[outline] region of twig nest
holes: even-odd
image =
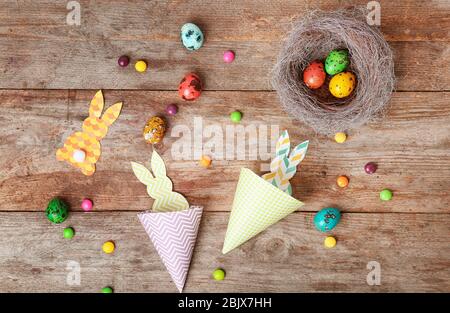
[[[332,134],[357,127],[367,122],[386,107],[394,88],[395,79],[394,70],[393,53],[380,31],[376,28],[366,23],[366,9],[355,9],[348,11],[335,11],[331,12],[313,11],[296,23],[284,44],[273,72],[273,84],[278,94],[283,108],[295,118],[309,125],[317,132],[323,134]],[[325,61],[331,51],[348,51],[350,63],[345,71],[355,74],[357,82],[350,94],[339,98],[335,97],[330,93],[329,86],[331,75],[319,89],[308,88],[303,79],[305,69],[315,60]]]

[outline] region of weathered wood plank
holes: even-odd
[[[295,19],[303,16],[308,10],[321,9],[332,11],[343,8],[349,8],[359,5],[367,7],[367,0],[340,1],[326,0],[311,0],[301,1],[293,0],[273,1],[257,0],[243,1],[235,0],[223,2],[217,1],[204,1],[200,3],[193,1],[153,1],[137,0],[133,1],[121,0],[78,0],[81,8],[81,25],[77,27],[68,26],[65,19],[69,11],[66,7],[68,1],[42,0],[38,1],[26,0],[17,1],[5,0],[0,10],[0,35],[18,38],[46,40],[66,38],[77,39],[101,39],[139,41],[179,41],[178,35],[181,25],[191,20],[202,27],[208,42],[237,41],[245,42],[252,41],[278,41],[285,33]],[[387,39],[393,41],[449,41],[449,22],[450,4],[445,0],[423,1],[400,1],[380,0],[381,28]]]
[[[31,40],[8,37],[0,39],[0,66],[3,70],[0,88],[7,89],[93,89],[97,88],[118,89],[177,90],[180,79],[188,72],[194,71],[200,75],[206,90],[272,90],[270,73],[276,59],[280,43],[254,42],[214,42],[193,53],[188,52],[178,41],[166,42],[141,41],[137,42],[102,40],[77,41]],[[391,44],[395,54],[395,67],[397,80],[396,89],[401,91],[428,90],[449,90],[450,76],[443,74],[450,72],[450,51],[446,42],[395,42]],[[117,66],[117,57],[126,52],[134,59],[143,58],[148,60],[149,70],[144,74],[136,72],[131,64],[126,70]],[[236,61],[231,64],[225,64],[222,59],[222,52],[230,48],[236,51]]]
[[[302,15],[308,9],[319,7],[331,10],[341,7],[342,3],[328,0],[316,1],[284,1],[277,3],[270,1],[238,1],[234,3],[213,1],[203,4],[200,11],[197,5],[187,1],[132,1],[118,0],[80,1],[82,10],[82,22],[80,26],[70,26],[66,24],[66,1],[36,1],[9,1],[0,7],[0,66],[3,70],[0,89],[93,89],[97,88],[126,89],[175,90],[181,77],[187,72],[196,71],[201,75],[207,90],[270,90],[270,72],[279,50],[281,40],[295,18]],[[396,55],[397,90],[449,90],[450,76],[442,73],[449,73],[450,56],[448,45],[450,4],[446,1],[423,2],[419,1],[400,2],[382,1],[382,28],[388,39],[393,40],[392,45]],[[207,40],[204,47],[195,53],[188,52],[182,46],[179,39],[180,26],[191,19],[203,26]],[[117,57],[122,54],[128,54],[135,60],[141,57],[148,60],[150,68],[147,74],[136,73],[132,68],[122,69],[117,66]],[[222,52],[227,49],[234,49],[238,57],[233,64],[223,64]],[[361,4],[366,5],[366,1],[352,1],[350,5]],[[407,40],[419,40],[422,42],[404,42]]]
[[[342,221],[332,233],[338,240],[338,245],[329,251],[322,246],[325,235],[315,230],[312,224],[313,213],[295,213],[227,255],[222,255],[221,251],[228,218],[228,213],[206,213],[203,217],[191,267],[186,286],[185,292],[300,292],[323,291],[338,292],[342,291],[371,292],[450,292],[450,253],[447,235],[450,224],[449,214],[344,214]],[[98,292],[100,288],[111,284],[117,292],[177,292],[175,287],[138,220],[135,213],[73,213],[65,224],[75,227],[76,235],[71,241],[62,238],[63,225],[50,225],[43,213],[11,213],[0,213],[0,227],[2,231],[0,238],[0,292]],[[71,260],[79,263],[81,267],[81,286],[66,285],[67,264]],[[381,267],[381,286],[369,286],[365,280],[370,270],[366,268],[368,261],[378,261]],[[115,240],[117,250],[110,256],[101,252],[101,244],[107,240]],[[213,270],[220,266],[227,271],[226,280],[216,283],[210,277]]]
[[[209,211],[230,211],[240,167],[248,167],[261,174],[261,164],[267,164],[270,136],[270,128],[288,129],[294,142],[310,139],[310,150],[293,181],[294,195],[306,203],[302,210],[315,211],[327,205],[335,205],[348,212],[449,212],[450,165],[450,109],[448,105],[449,93],[403,92],[394,94],[388,114],[384,120],[377,121],[349,133],[349,141],[339,146],[333,139],[317,135],[307,127],[290,119],[277,105],[277,98],[275,92],[205,92],[196,103],[180,103],[176,92],[126,91],[105,91],[106,105],[124,100],[123,112],[102,143],[103,153],[94,176],[85,177],[66,163],[56,161],[55,151],[71,133],[80,129],[94,91],[42,91],[0,91],[2,113],[0,117],[0,176],[0,199],[0,210],[42,210],[50,198],[58,195],[66,198],[77,211],[82,197],[91,197],[96,205],[96,210],[143,210],[151,207],[152,201],[148,196],[144,186],[137,181],[130,169],[129,161],[148,162],[152,148],[143,141],[141,131],[147,117],[163,113],[165,106],[174,101],[180,104],[180,112],[169,120],[171,126],[163,143],[156,147],[165,159],[176,190],[186,195],[190,203],[202,205]],[[184,127],[194,133],[194,121],[201,119],[204,145],[214,136],[225,134],[227,125],[236,131],[232,141],[242,138],[243,132],[231,126],[228,116],[235,108],[245,113],[241,125],[261,136],[257,143],[250,143],[247,136],[243,159],[238,159],[238,146],[224,138],[222,155],[218,149],[214,154],[213,166],[207,170],[199,168],[194,152],[194,136],[187,133],[177,134],[174,130]],[[180,144],[180,135],[191,140],[192,147],[189,160],[175,160],[178,156],[176,146]],[[378,199],[378,192],[383,188],[391,188],[394,192],[393,200],[384,204]],[[363,165],[371,160],[380,164],[377,173],[370,176],[364,173]],[[338,175],[346,175],[351,179],[348,189],[340,189],[334,184]],[[233,149],[234,153],[226,160],[226,153]],[[214,130],[216,134],[207,135],[208,130]]]

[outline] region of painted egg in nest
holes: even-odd
[[[316,213],[314,217],[314,224],[317,229],[322,232],[326,232],[331,230],[339,223],[341,216],[341,214],[339,210],[335,208],[325,208]]]
[[[344,71],[348,66],[350,62],[348,52],[348,50],[332,50],[328,55],[325,61],[325,71],[330,75],[335,75]]]
[[[187,23],[182,26],[181,31],[181,40],[185,48],[191,51],[199,50],[202,46],[204,41],[204,37],[202,32],[200,28],[196,25],[192,23]]]
[[[184,77],[181,81],[178,89],[180,97],[184,100],[191,101],[196,99],[201,95],[202,89],[202,84],[200,79],[197,75],[193,73],[189,73],[184,76]]]
[[[160,142],[163,138],[166,130],[166,126],[164,121],[162,118],[158,117],[153,117],[148,120],[148,121],[145,126],[143,131],[143,135],[146,142],[153,144],[156,144]]]
[[[326,74],[324,70],[323,64],[319,61],[312,61],[314,62],[310,63],[303,73],[303,78],[304,82],[308,88],[313,89],[317,89],[321,87],[324,83],[326,78]]]
[[[329,90],[334,97],[338,98],[342,98],[346,97],[350,95],[354,89],[356,84],[356,77],[353,73],[349,72],[344,72],[336,75],[331,78],[329,85]]]

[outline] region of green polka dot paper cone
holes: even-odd
[[[222,253],[225,254],[244,243],[291,213],[303,206],[303,203],[288,194],[246,168],[242,168],[241,171],[235,194],[233,205],[226,234]]]

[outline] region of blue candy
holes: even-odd
[[[340,220],[341,216],[341,214],[339,210],[335,208],[325,208],[316,213],[316,214],[314,218],[314,224],[317,229],[322,232],[326,232],[331,230],[337,225]]]

